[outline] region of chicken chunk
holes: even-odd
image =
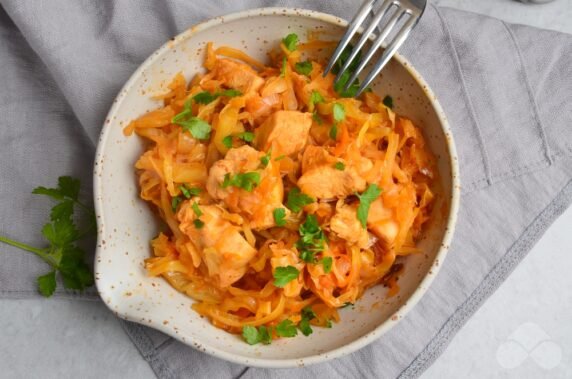
[[[283,185],[278,164],[272,161],[264,168],[260,168],[260,159],[264,154],[246,145],[236,149],[230,149],[225,158],[216,162],[210,170],[206,186],[208,192],[214,199],[221,200],[234,212],[239,213],[247,218],[251,228],[259,230],[266,229],[275,225],[273,214],[275,208],[285,208],[282,203],[283,199]],[[260,184],[250,192],[236,187],[221,188],[226,174],[233,175],[246,172],[257,172],[260,176]],[[290,212],[286,209],[286,215]]]
[[[367,230],[363,228],[357,217],[357,206],[353,205],[347,205],[340,202],[336,208],[336,212],[330,221],[330,228],[337,236],[345,240],[350,244],[354,244],[361,248],[365,248],[368,244],[369,239]]]
[[[346,166],[342,171],[333,166],[337,160],[327,152],[327,150],[321,147],[309,146],[305,151],[302,160],[302,174],[297,183],[301,191],[315,198],[324,199],[342,198],[357,192],[365,191],[366,185],[366,181],[360,176],[352,166]]]
[[[277,111],[267,118],[261,126],[255,130],[255,144],[259,150],[267,151],[272,147],[273,154],[277,156],[284,155],[288,156],[297,153],[303,149],[306,145],[312,123],[312,117],[310,113],[304,113],[297,111]]]
[[[394,217],[394,211],[384,206],[382,198],[380,197],[371,203],[368,214],[367,225],[369,230],[379,238],[387,245],[392,245],[399,231],[399,226]]]
[[[246,64],[229,59],[217,59],[214,71],[214,77],[220,79],[223,85],[229,88],[240,90],[244,94],[251,92],[257,92],[264,83],[264,79],[259,76],[256,71]]]
[[[249,172],[257,170],[260,164],[260,159],[264,154],[247,145],[237,148],[233,148],[228,151],[224,159],[216,161],[211,167],[206,185],[207,190],[214,199],[225,200],[230,193],[230,188],[223,189],[221,186],[224,180],[225,174],[235,174],[241,172]]]
[[[192,201],[186,201],[177,214],[180,224],[179,228],[183,233],[187,234],[193,243],[202,254],[202,260],[206,265],[210,276],[216,279],[222,288],[229,286],[240,279],[245,273],[249,262],[256,254],[257,250],[249,244],[240,233],[241,229],[222,217],[223,210],[213,205],[201,205],[199,208],[202,213],[200,219],[204,224],[201,228],[197,228],[193,222],[198,218],[192,207]]]

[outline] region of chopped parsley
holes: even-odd
[[[267,167],[270,161],[271,155],[271,153],[272,149],[270,149],[264,156],[260,158],[260,161],[263,168]]]
[[[361,52],[358,53],[346,71],[342,74],[337,83],[334,84],[334,90],[342,97],[354,97],[359,89],[359,82],[357,79],[348,89],[344,91],[343,89],[350,77],[356,70],[361,60]],[[337,61],[332,70],[333,74],[338,74],[341,69],[345,64],[349,58],[353,49],[353,47],[350,43],[344,50]]]
[[[390,96],[388,95],[384,97],[383,101],[382,101],[385,106],[391,109],[393,109],[393,98]]]
[[[331,128],[329,133],[329,137],[334,140],[337,140],[337,137],[338,129],[336,124],[334,124]]]
[[[224,177],[222,188],[226,188],[230,186],[241,188],[251,193],[253,189],[260,184],[260,174],[257,172],[248,172],[246,173],[238,173],[232,176],[228,172]]]
[[[312,107],[315,104],[322,103],[325,101],[322,95],[318,91],[314,90],[311,92],[310,99],[310,103]]]
[[[306,262],[311,263],[316,263],[315,254],[323,251],[325,247],[326,238],[324,233],[319,224],[315,215],[308,215],[304,223],[299,226],[299,232],[300,238],[295,245],[300,252],[300,258]]]
[[[183,200],[181,197],[177,196],[172,198],[171,203],[172,210],[175,214],[177,210],[177,209],[179,205],[182,201]]]
[[[191,207],[193,211],[197,217],[201,217],[203,214],[203,212],[201,211],[197,202],[193,202]]]
[[[254,345],[259,343],[266,344],[270,344],[272,339],[270,333],[269,329],[265,326],[260,326],[257,328],[253,326],[244,326],[243,328],[242,335],[245,341],[250,345]]]
[[[205,121],[199,118],[192,115],[192,111],[189,104],[185,104],[184,110],[180,113],[174,116],[171,123],[182,126],[183,130],[188,131],[194,138],[201,139],[205,140],[210,138],[211,126]]]
[[[322,266],[323,264],[324,273],[327,274],[331,272],[333,261],[332,257],[323,257],[321,260]]]
[[[372,202],[378,198],[382,191],[376,184],[370,184],[368,187],[361,195],[357,194],[360,201],[357,211],[357,217],[361,224],[363,228],[366,228],[368,215],[370,206]]]
[[[288,284],[291,281],[297,279],[300,273],[298,269],[293,266],[289,265],[284,267],[277,267],[274,272],[274,286],[281,288]]]
[[[308,76],[312,73],[313,67],[312,63],[308,60],[303,62],[299,62],[295,64],[295,71],[300,74],[307,76]]]
[[[296,327],[291,320],[287,319],[285,319],[278,324],[276,325],[275,330],[278,335],[282,337],[293,337],[297,335],[297,331]]]
[[[245,132],[238,133],[234,135],[227,135],[227,136],[223,138],[222,142],[224,146],[228,148],[232,148],[233,142],[233,137],[235,137],[249,143],[253,141],[255,136],[252,132],[247,131]]]
[[[345,170],[345,164],[342,162],[336,162],[334,166],[334,168],[341,171]]]
[[[297,212],[301,211],[304,206],[312,203],[316,200],[301,192],[299,188],[294,188],[288,192],[287,202],[286,206],[292,211]]]
[[[275,208],[273,212],[273,216],[276,224],[277,226],[281,227],[286,225],[286,221],[285,219],[286,213],[284,208]]]
[[[235,89],[229,89],[220,92],[212,93],[205,91],[199,93],[193,96],[192,100],[199,104],[208,104],[215,100],[221,96],[232,97],[236,97],[242,95],[242,93]]]
[[[287,50],[291,51],[295,51],[297,49],[297,45],[299,41],[297,34],[293,33],[291,33],[284,37],[282,41]]]
[[[193,196],[197,196],[200,194],[201,190],[200,188],[194,187],[190,187],[190,188],[184,185],[181,185],[179,188],[184,196],[185,196],[185,198],[189,199]]]
[[[319,125],[322,125],[323,123],[323,121],[320,115],[316,112],[314,112],[312,116],[313,120]]]
[[[345,107],[340,103],[334,103],[332,110],[333,114],[333,118],[336,123],[338,123],[344,120],[346,116]]]
[[[300,323],[299,321],[298,327],[304,336],[308,336],[313,333],[313,331],[310,325],[310,321],[315,318],[316,318],[316,315],[314,311],[308,306],[303,308],[301,313],[302,317]]]
[[[222,141],[223,145],[229,149],[232,148],[233,141],[232,136],[233,135],[228,135],[222,139]]]
[[[202,229],[200,228],[204,227],[204,222],[199,219],[195,219],[193,222],[194,225],[196,229]]]

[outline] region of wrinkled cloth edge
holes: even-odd
[[[500,286],[527,255],[531,249],[553,223],[572,203],[572,179],[562,189],[541,213],[528,226],[521,235],[465,301],[447,320],[441,328],[420,353],[401,373],[398,378],[403,379],[419,377],[424,371],[428,369],[443,352],[456,334],[480,307]]]

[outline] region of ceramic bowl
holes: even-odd
[[[98,228],[98,237],[95,270],[97,288],[105,304],[118,316],[159,330],[203,352],[240,364],[264,367],[292,367],[326,361],[357,350],[378,338],[399,322],[427,290],[442,264],[451,241],[459,199],[458,169],[453,140],[445,117],[436,99],[422,78],[404,58],[397,54],[372,86],[382,96],[388,94],[393,97],[397,112],[407,116],[420,126],[432,150],[438,158],[440,188],[434,216],[420,243],[423,252],[406,258],[404,274],[399,279],[400,293],[387,299],[385,287],[377,286],[369,290],[355,306],[340,310],[341,322],[330,329],[316,328],[310,337],[299,336],[275,341],[270,345],[247,345],[240,336],[230,334],[214,327],[190,308],[193,300],[176,291],[164,280],[147,276],[143,261],[151,255],[149,241],[158,234],[158,223],[147,204],[140,200],[134,164],[144,149],[138,136],[125,137],[121,131],[129,121],[162,105],[151,96],[166,92],[166,86],[175,74],[182,71],[188,79],[201,70],[207,42],[236,47],[261,60],[265,60],[267,51],[278,44],[285,35],[294,32],[304,39],[308,32],[318,31],[323,39],[339,39],[347,22],[330,15],[301,9],[267,8],[247,11],[213,19],[192,27],[171,40],[149,57],[131,77],[120,92],[105,121],[98,146],[94,171],[94,189]]]

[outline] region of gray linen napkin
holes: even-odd
[[[162,334],[135,324],[124,323],[126,331],[160,378],[190,377],[299,377],[416,377],[438,356],[456,332],[516,266],[550,224],[572,202],[572,36],[503,23],[499,20],[430,5],[425,15],[401,51],[428,81],[447,113],[459,151],[463,189],[460,214],[454,243],[441,271],[426,295],[405,319],[375,343],[351,355],[335,361],[301,369],[273,370],[248,368],[204,355]],[[0,168],[0,233],[35,244],[41,243],[38,234],[49,204],[30,197],[29,190],[38,185],[51,185],[59,175],[70,174],[82,178],[87,189],[91,183],[91,162],[101,124],[117,91],[138,65],[167,39],[203,19],[248,8],[267,6],[297,6],[330,13],[349,19],[358,7],[355,1],[188,1],[42,1],[3,0],[0,12]],[[1,245],[0,250],[0,298],[36,297],[35,277],[46,269],[37,259]],[[96,299],[94,291],[79,295],[59,290],[55,296]]]

